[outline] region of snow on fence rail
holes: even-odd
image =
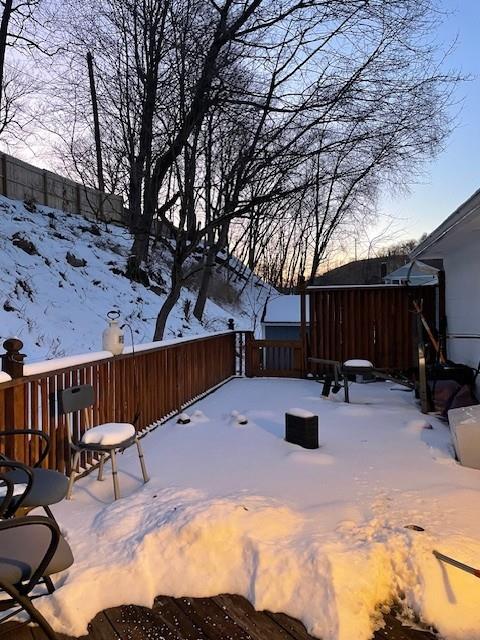
[[[65,416],[61,412],[58,401],[58,392],[67,387],[88,383],[94,386],[96,402],[91,411],[92,424],[108,422],[132,422],[136,418],[135,426],[139,432],[181,410],[185,405],[236,374],[238,362],[236,346],[238,333],[229,332],[149,345],[146,350],[139,349],[135,354],[129,352],[114,357],[102,352],[85,361],[85,356],[55,360],[25,367],[27,375],[9,380],[7,376],[0,378],[0,431],[25,428],[40,429],[50,437],[50,452],[44,466],[66,473],[70,473],[70,457],[67,440]],[[34,465],[39,453],[39,439],[16,436],[0,440],[0,450],[10,457]],[[86,429],[83,415],[76,415],[73,421],[75,436],[80,438]],[[97,460],[88,452],[80,462],[84,468],[90,467]]]

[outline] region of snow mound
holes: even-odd
[[[99,444],[105,446],[121,443],[135,436],[135,428],[132,424],[124,423],[106,423],[89,429],[83,434],[81,441],[85,444]]]
[[[351,359],[344,362],[344,366],[348,367],[369,368],[373,368],[374,365],[371,361],[362,359]]]
[[[204,423],[209,421],[209,419],[201,410],[197,409],[192,413],[191,418],[192,422],[195,423]]]
[[[287,413],[293,416],[303,418],[312,418],[316,416],[313,412],[306,410],[302,408],[291,408],[289,409],[288,409]]]
[[[96,554],[78,554],[62,586],[40,607],[51,620],[55,618],[57,631],[77,636],[87,633],[87,624],[97,611],[99,602],[104,606],[112,606],[127,595],[130,603],[151,606],[156,595],[167,592],[177,595],[203,596],[228,592],[244,593],[253,599],[275,597],[275,572],[288,573],[289,546],[284,543],[300,528],[302,517],[273,499],[238,494],[221,499],[207,499],[202,491],[163,489],[159,480],[152,480],[148,486],[127,499],[120,500],[104,508],[94,520]],[[83,531],[77,527],[66,531],[67,538],[74,549],[80,541]],[[277,557],[274,567],[269,565],[272,557]],[[293,581],[301,579],[299,574],[291,576]]]

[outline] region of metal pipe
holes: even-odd
[[[460,562],[433,549],[433,555],[440,561],[442,561],[479,578],[480,578],[480,570],[474,568],[470,566]]]

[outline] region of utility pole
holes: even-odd
[[[96,150],[98,190],[103,194],[105,191],[105,185],[104,181],[102,157],[99,120],[98,113],[98,107],[93,66],[93,58],[91,53],[89,50],[86,55],[89,75],[91,97],[94,125],[94,134]],[[103,197],[100,195],[100,209],[103,210]]]

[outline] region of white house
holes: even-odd
[[[447,326],[447,354],[449,359],[477,368],[480,361],[480,189],[457,209],[412,252],[411,259],[442,259],[445,273],[445,295]],[[480,375],[477,379],[477,390],[480,394]]]

